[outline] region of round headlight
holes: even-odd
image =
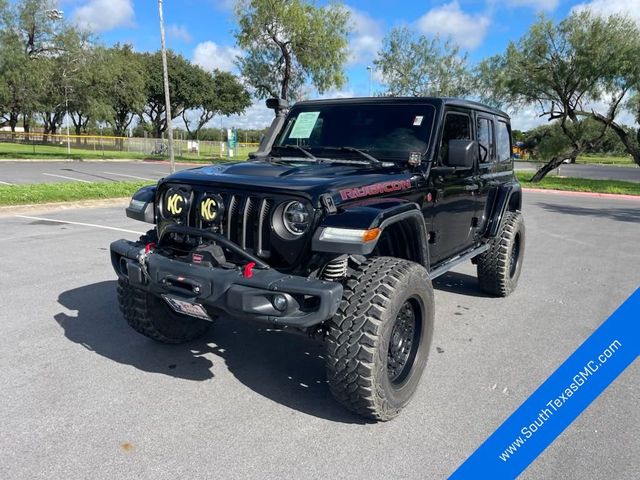
[[[291,201],[285,205],[282,216],[284,226],[288,232],[296,236],[304,234],[308,229],[310,221],[310,216],[304,204],[298,201]]]

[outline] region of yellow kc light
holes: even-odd
[[[218,203],[215,198],[209,197],[202,200],[200,206],[200,212],[203,220],[211,222],[217,218],[220,208]]]

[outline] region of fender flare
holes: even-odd
[[[133,195],[129,205],[126,209],[126,216],[135,220],[155,224],[155,202],[157,187],[156,185],[150,185],[141,188],[137,191]]]
[[[492,238],[496,237],[505,214],[510,208],[516,211],[521,211],[522,205],[522,190],[520,184],[516,181],[501,185],[495,189],[495,193],[493,195],[493,199],[489,213],[489,218],[485,230],[485,237]]]
[[[361,255],[370,255],[375,249],[386,228],[403,221],[411,222],[413,227],[417,230],[418,234],[417,242],[420,238],[425,239],[419,244],[417,262],[429,269],[429,252],[427,238],[427,230],[423,214],[420,208],[416,203],[404,201],[398,201],[391,204],[388,200],[378,203],[372,203],[352,205],[345,208],[339,213],[325,217],[316,230],[312,240],[312,250],[316,252]],[[363,230],[379,228],[383,231],[375,240],[370,242],[352,243],[320,239],[322,231],[327,227]]]

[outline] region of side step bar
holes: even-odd
[[[469,251],[460,254],[440,265],[430,272],[429,275],[432,280],[438,277],[452,269],[456,266],[486,251],[490,248],[490,244],[485,244],[481,246]]]

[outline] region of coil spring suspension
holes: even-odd
[[[345,277],[347,273],[348,261],[348,257],[342,257],[333,260],[326,264],[322,270],[321,276],[323,280],[334,281],[339,280],[344,277]]]

